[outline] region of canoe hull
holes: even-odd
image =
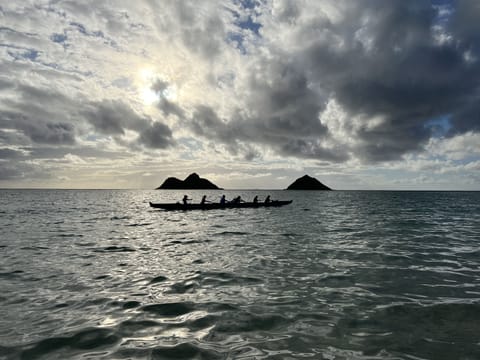
[[[268,203],[261,203],[245,202],[237,204],[230,203],[222,204],[218,203],[196,204],[189,204],[185,205],[180,203],[155,203],[149,202],[150,206],[154,208],[158,208],[166,210],[181,210],[185,211],[194,210],[204,210],[223,209],[246,208],[278,207],[290,204],[292,200],[287,201],[272,201]]]

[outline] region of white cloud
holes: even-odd
[[[449,160],[461,160],[470,157],[480,157],[480,133],[469,132],[464,134],[459,135],[449,138],[439,138],[431,139],[426,148],[430,156],[442,156]]]

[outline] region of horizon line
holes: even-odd
[[[6,187],[4,188],[0,187],[0,191],[9,190],[54,190],[77,191],[113,191],[111,190],[120,191],[220,191],[218,192],[225,191],[296,191],[300,192],[311,191],[317,192],[344,191],[379,191],[418,192],[480,192],[480,188],[476,190],[472,189],[342,189],[320,190],[293,190],[278,188],[269,189],[265,188],[252,188],[210,189],[173,189],[139,188],[65,188],[43,187]]]

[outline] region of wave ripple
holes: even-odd
[[[20,191],[0,190],[2,197],[0,251],[0,359],[297,359],[480,359],[480,271],[478,235],[480,231],[480,193],[418,192],[240,192],[245,199],[270,194],[275,198],[292,198],[293,203],[287,207],[275,209],[243,209],[228,211],[166,212],[149,209],[148,201],[176,201],[185,194],[176,192],[122,191]],[[203,192],[192,192],[191,197],[200,198]],[[226,192],[227,198],[238,194]]]

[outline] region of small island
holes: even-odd
[[[286,190],[332,190],[332,189],[325,185],[315,178],[311,177],[307,175],[302,176],[304,177],[299,178],[292,183]]]
[[[183,181],[179,179],[174,177],[170,177],[165,180],[162,185],[155,189],[173,189],[177,190],[184,189],[200,189],[219,190],[223,190],[208,180],[204,178],[200,178],[199,174],[192,173]]]

